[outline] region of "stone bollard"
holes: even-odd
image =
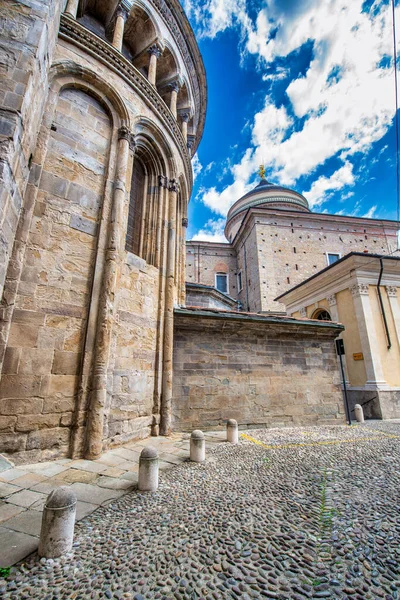
[[[158,486],[158,480],[159,462],[157,449],[151,446],[147,446],[142,450],[139,461],[139,468],[138,489],[141,491],[148,491],[153,492],[157,490]]]
[[[205,462],[205,441],[203,432],[199,430],[192,431],[190,442],[190,460],[194,462]]]
[[[227,422],[227,441],[233,444],[237,444],[239,440],[238,425],[237,421],[233,419],[229,419]]]
[[[355,417],[358,423],[364,423],[364,417],[362,405],[356,404],[354,408]]]
[[[76,512],[76,497],[70,487],[62,486],[52,491],[47,498],[43,511],[41,529],[38,552],[40,557],[51,558],[57,558],[71,551],[73,542],[74,528]]]

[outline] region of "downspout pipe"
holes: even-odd
[[[380,271],[377,285],[377,289],[380,306],[384,324],[387,341],[387,347],[388,351],[392,346],[391,341],[390,334],[387,321],[385,309],[383,303],[380,287],[384,268],[383,265],[383,261],[380,257]]]

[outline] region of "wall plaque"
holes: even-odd
[[[364,360],[364,358],[363,353],[359,352],[361,353],[355,353],[353,354],[353,358],[355,361],[359,361]]]

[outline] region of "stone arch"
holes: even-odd
[[[122,98],[115,89],[110,85],[95,72],[72,61],[59,61],[52,64],[49,75],[50,89],[55,94],[65,87],[75,87],[87,92],[98,100],[108,111],[112,118],[114,127],[126,126],[131,130],[131,119],[127,108]]]
[[[332,318],[330,314],[327,310],[328,309],[322,308],[320,307],[313,312],[311,318],[314,319],[324,321],[332,321]]]

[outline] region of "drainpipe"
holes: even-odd
[[[383,261],[381,257],[380,259],[380,265],[381,267],[377,285],[377,289],[379,300],[382,315],[384,324],[387,341],[387,349],[389,350],[391,347],[391,341],[390,334],[387,322],[386,315],[383,303],[380,287],[381,282],[383,273]]]

